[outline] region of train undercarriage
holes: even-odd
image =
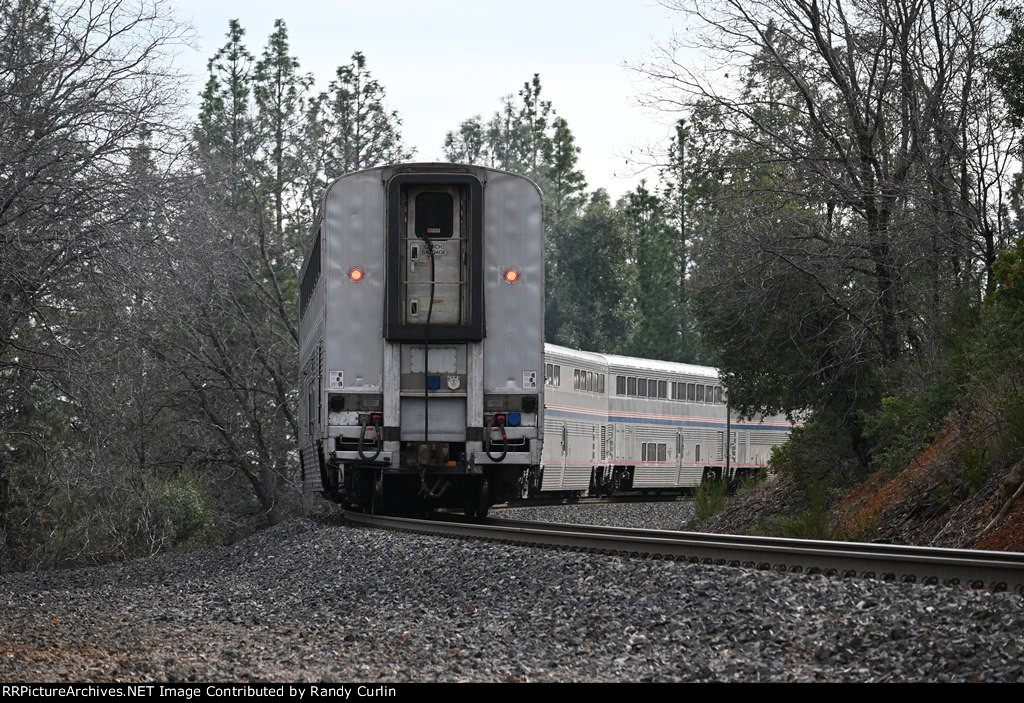
[[[520,465],[486,465],[468,466],[456,459],[441,465],[417,465],[395,468],[381,463],[321,461],[322,496],[334,502],[352,506],[372,514],[420,514],[440,509],[457,509],[472,517],[485,517],[492,504],[506,502],[522,495],[524,478],[528,468]]]

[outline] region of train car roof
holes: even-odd
[[[718,368],[682,363],[614,355],[605,355],[609,367],[616,367],[621,369],[650,371],[662,373],[706,377],[711,377],[717,380],[719,376]]]
[[[703,377],[720,378],[718,369],[712,367],[681,363],[583,351],[546,343],[545,352],[592,363],[599,363],[616,368],[635,371],[653,371],[651,372]]]
[[[608,366],[605,355],[594,352],[582,351],[547,343],[545,343],[545,354],[551,353],[557,355],[591,363],[599,364],[603,366]]]

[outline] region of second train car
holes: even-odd
[[[591,495],[630,492],[655,492],[670,489],[693,488],[708,480],[736,480],[765,467],[773,447],[786,441],[793,425],[782,416],[744,420],[730,414],[717,370],[709,367],[580,351],[548,344],[545,349],[545,397],[542,465],[531,469],[527,495]]]

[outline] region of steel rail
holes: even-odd
[[[990,551],[711,534],[492,519],[482,523],[417,519],[374,515],[345,511],[345,519],[348,523],[423,533],[571,549],[590,552],[678,560],[695,563],[737,566],[767,570],[877,579],[914,583],[960,585],[997,591],[1011,591],[1024,595],[1024,553]]]

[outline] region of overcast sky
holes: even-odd
[[[386,89],[388,106],[398,111],[404,122],[402,132],[406,143],[416,148],[416,160],[440,160],[445,132],[456,128],[461,121],[479,113],[486,119],[499,107],[502,96],[515,93],[535,73],[540,73],[544,95],[569,124],[582,151],[580,162],[590,188],[606,187],[614,198],[633,188],[640,178],[627,160],[654,145],[667,144],[675,117],[638,107],[639,79],[623,65],[647,59],[656,42],[665,42],[682,22],[653,0],[517,0],[507,3],[459,0],[366,2],[294,0],[288,2],[257,0],[172,0],[181,19],[191,22],[196,32],[196,49],[181,56],[181,67],[196,75],[192,95],[200,92],[209,58],[224,43],[229,19],[238,18],[246,32],[248,49],[259,57],[278,17],[287,22],[292,50],[303,70],[314,73],[318,89],[325,89],[338,65],[345,64],[356,49],[365,53],[370,71]]]

